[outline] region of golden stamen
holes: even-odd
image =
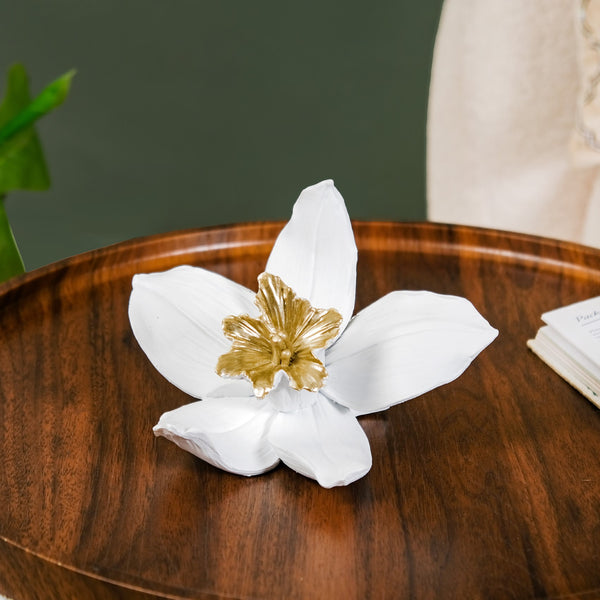
[[[317,309],[312,307],[308,300],[299,297],[277,276],[264,272],[258,278],[259,288],[255,301],[260,313],[258,319],[247,315],[229,316],[223,320],[223,330],[226,337],[233,342],[231,350],[219,358],[216,369],[219,376],[236,377],[245,376],[253,383],[255,396],[262,398],[273,389],[275,374],[282,369],[288,376],[292,388],[316,391],[322,387],[327,374],[324,365],[313,355],[313,351],[325,347],[338,333],[342,320],[341,314],[336,309]]]

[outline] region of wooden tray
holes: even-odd
[[[535,334],[543,311],[600,294],[600,251],[521,235],[428,224],[354,223],[359,251],[357,310],[393,289],[422,289],[467,296],[501,335],[459,379],[422,397],[361,420],[371,442],[374,464],[369,475],[348,487],[326,490],[283,466],[261,477],[245,478],[218,471],[150,431],[161,413],[190,401],[152,368],[131,334],[126,309],[132,275],[188,263],[210,268],[253,288],[281,224],[257,224],[175,233],[124,243],[46,267],[0,286],[0,591],[15,598],[315,598],[583,598],[600,588],[600,412],[526,349],[526,340]]]

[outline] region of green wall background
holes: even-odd
[[[82,0],[2,0],[0,7],[0,67],[3,76],[11,63],[21,60],[30,71],[32,92],[37,93],[48,82],[74,66],[78,71],[68,102],[38,125],[54,184],[49,192],[10,194],[6,206],[28,269],[90,249],[138,236],[185,228],[235,222],[286,219],[301,188],[332,177],[345,198],[353,219],[421,220],[425,218],[425,123],[430,66],[441,1],[386,0],[335,2],[328,0],[295,2],[234,0],[211,3],[203,0],[104,0],[97,2]]]

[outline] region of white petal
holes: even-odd
[[[215,273],[195,267],[183,266],[161,273],[135,275],[133,279],[133,288],[129,305],[129,316],[133,332],[139,344],[157,370],[168,380],[185,392],[195,397],[252,395],[251,386],[247,381],[223,379],[217,375],[215,369],[219,356],[229,350],[231,345],[223,334],[221,325],[224,317],[234,314],[248,313],[255,316],[257,310],[253,303],[254,292]]]
[[[283,371],[278,371],[275,376],[274,388],[266,398],[276,412],[292,412],[306,408],[318,401],[320,397],[317,392],[313,392],[306,390],[296,390],[290,387],[288,375]]]
[[[249,476],[259,474],[269,470],[278,464],[279,460],[267,440],[267,431],[275,413],[266,402],[261,402],[254,398],[212,398],[207,400],[195,402],[163,414],[154,429],[155,436],[163,436],[172,441],[180,447],[219,468],[238,474]]]
[[[341,330],[345,327],[353,312],[355,299],[357,252],[350,220],[342,197],[330,179],[303,190],[294,206],[292,217],[278,237],[268,261],[266,271],[278,276],[300,296],[309,300],[314,308],[336,308],[344,318]]]
[[[278,413],[271,426],[268,438],[275,451],[284,463],[294,470],[306,476],[317,480],[320,485],[327,488],[351,483],[369,472],[372,462],[368,439],[358,422],[348,409],[329,401],[326,397],[320,396],[318,401],[307,408],[294,412]]]
[[[327,380],[321,392],[337,402],[353,409],[359,415],[381,410],[419,395],[458,377],[478,354],[496,337],[497,333],[466,299],[427,292],[393,292],[380,299],[355,316],[340,339],[326,353]]]

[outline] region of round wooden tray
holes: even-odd
[[[246,478],[219,471],[151,432],[161,413],[190,401],[153,369],[133,338],[126,313],[132,275],[161,270],[186,262],[215,270],[254,289],[281,224],[255,224],[176,233],[132,241],[82,255],[33,272],[0,287],[0,591],[15,598],[346,598],[581,598],[600,587],[600,413],[529,351],[525,341],[539,329],[541,312],[600,294],[600,251],[516,234],[429,224],[354,223],[359,253],[357,310],[394,289],[421,289],[466,296],[501,334],[458,380],[402,405],[360,420],[371,442],[374,463],[369,475],[347,487],[328,490],[282,466],[262,477]]]

